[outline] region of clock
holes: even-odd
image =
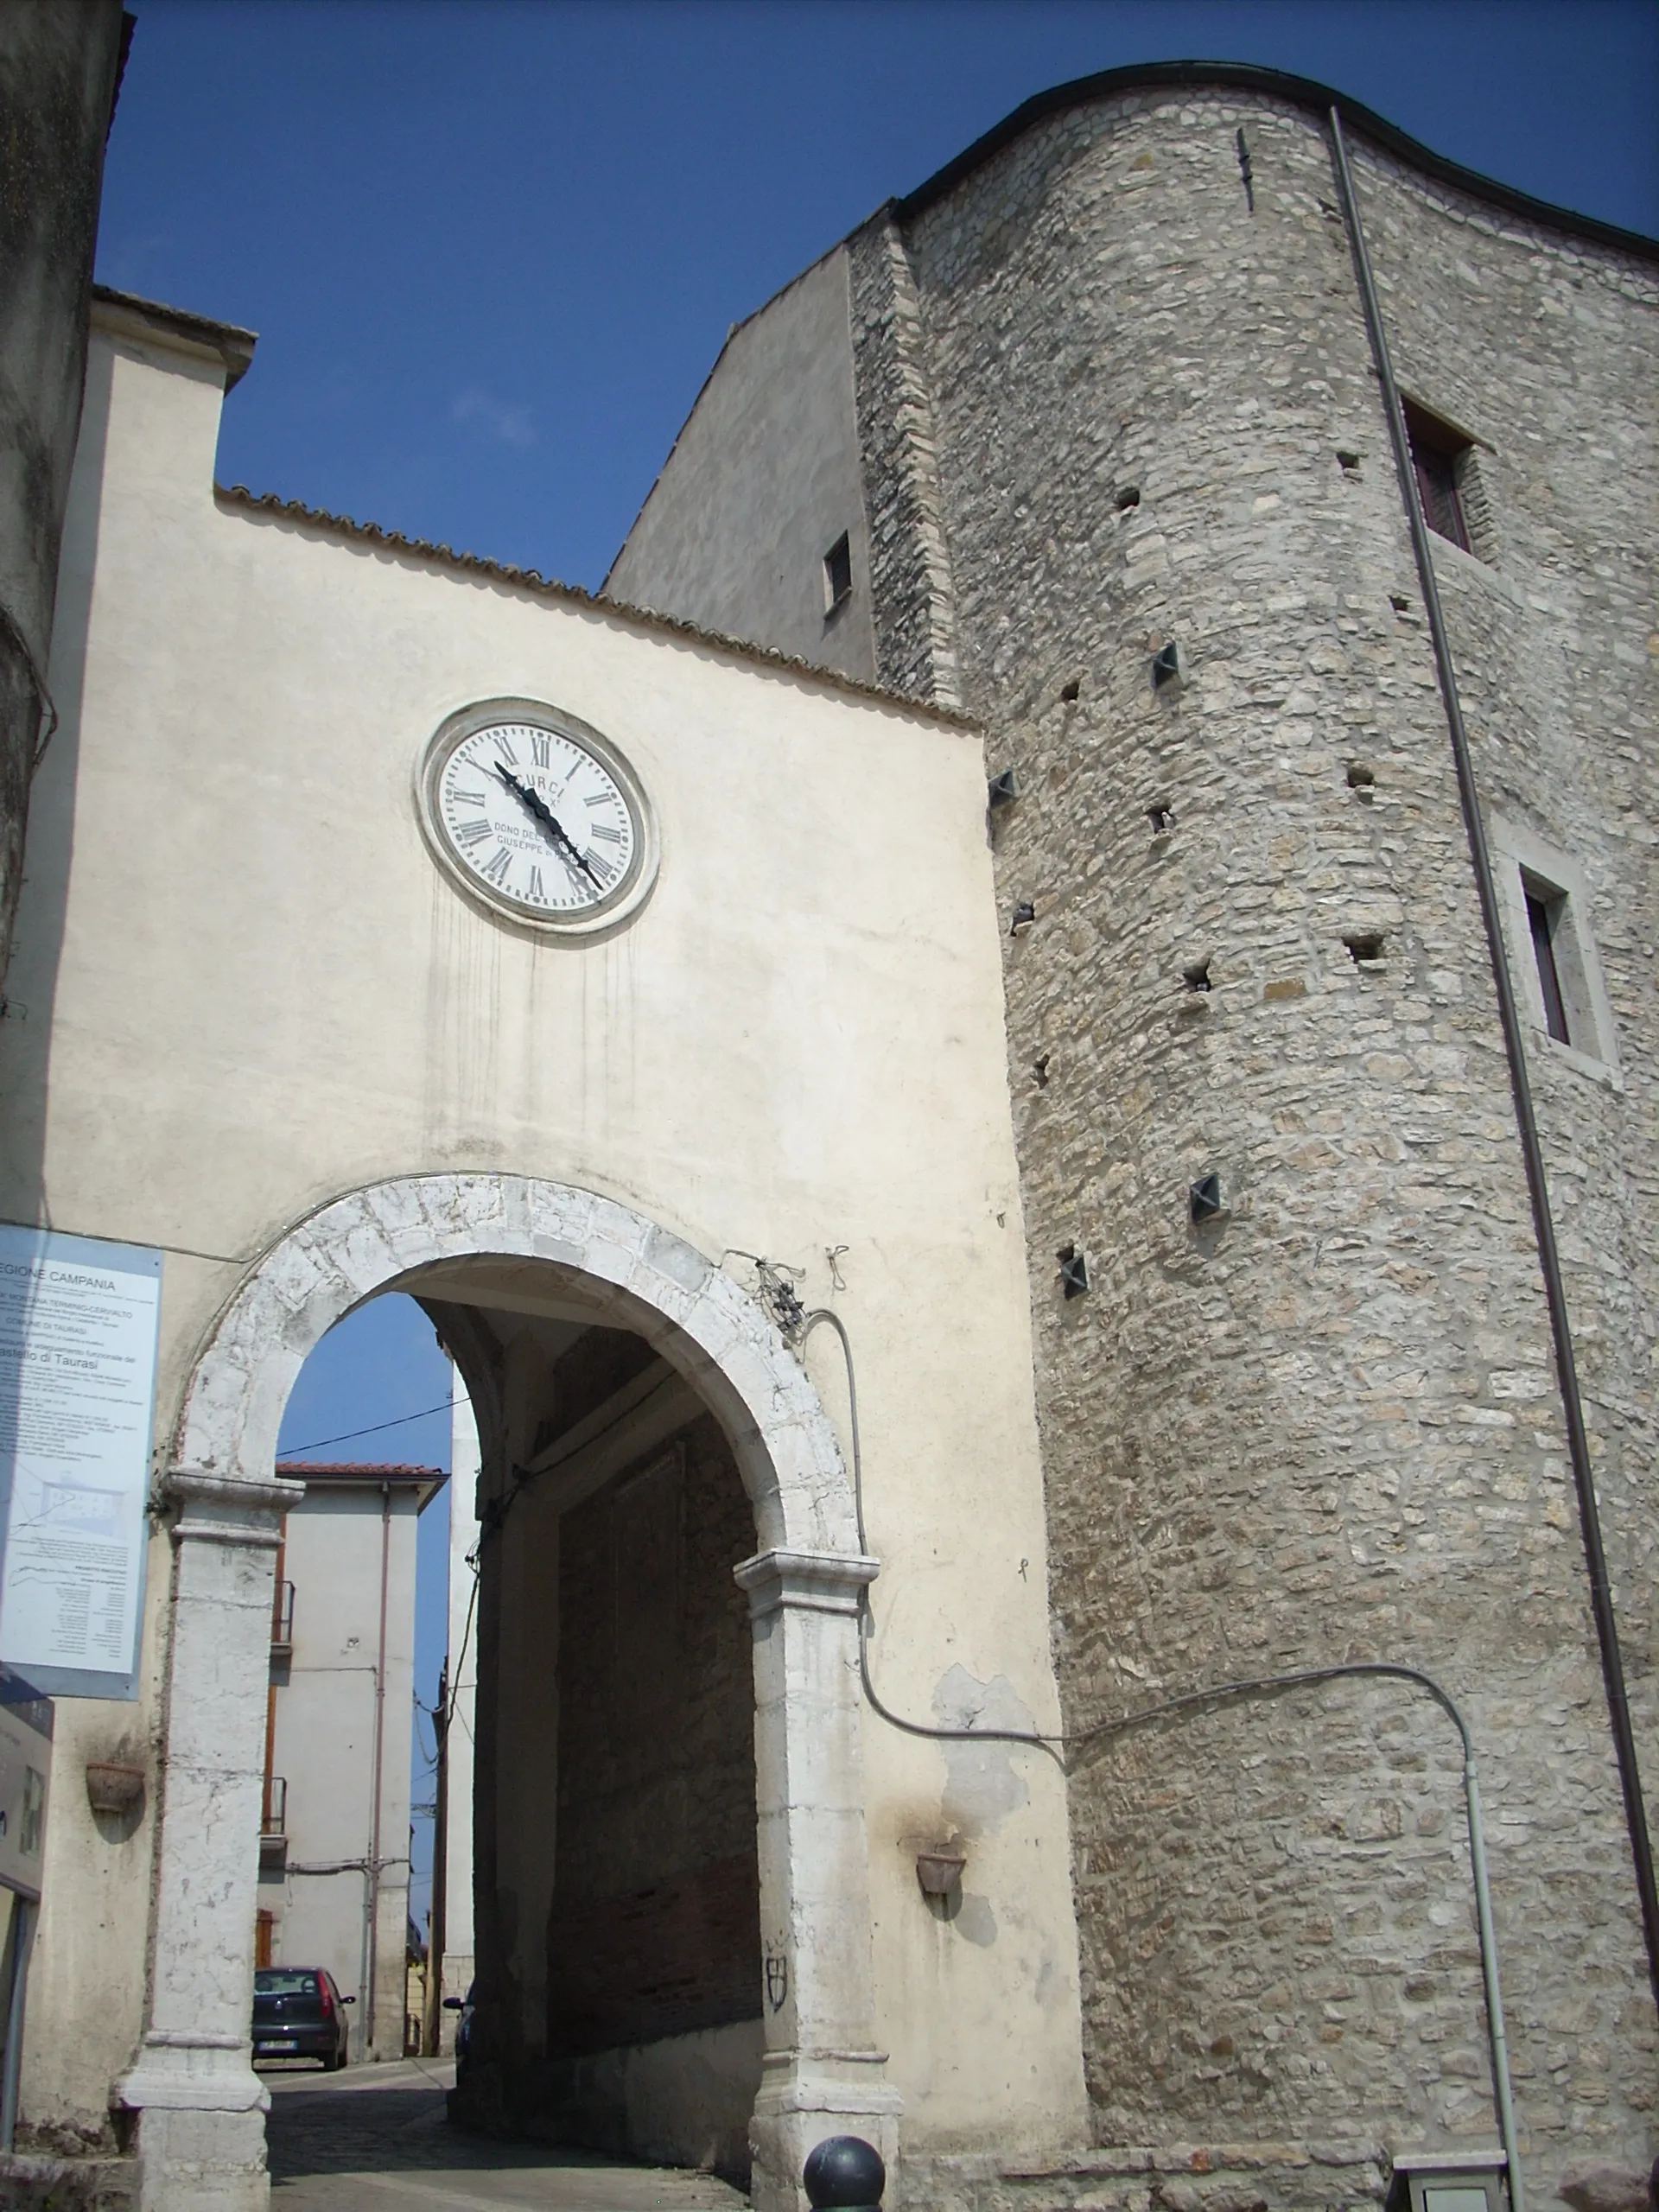
[[[461,889],[494,914],[552,937],[582,938],[613,929],[638,911],[652,888],[658,855],[654,819],[638,779],[619,750],[589,725],[564,711],[524,699],[503,698],[479,703],[446,719],[430,740],[417,766],[416,798],[421,825],[435,857]]]

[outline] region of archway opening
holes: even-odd
[[[174,1744],[162,1807],[151,1944],[170,1969],[150,1981],[140,2053],[114,2087],[161,2186],[212,2168],[221,2202],[262,2202],[261,2086],[247,2066],[246,1994],[255,1941],[251,1808],[257,1798],[267,1618],[245,1595],[263,1582],[293,1487],[272,1479],[281,1412],[306,1355],[343,1315],[386,1290],[415,1294],[442,1329],[480,1415],[489,1541],[480,1556],[502,1583],[480,1661],[478,1802],[479,2089],[472,2116],[483,2124],[594,2132],[671,2161],[737,2167],[739,2115],[747,2106],[755,2202],[766,2212],[796,2202],[803,2159],[823,2136],[859,2126],[894,2158],[900,2103],[875,2042],[856,1656],[861,1593],[879,1570],[861,1551],[853,1486],[818,1395],[766,1312],[702,1252],[617,1201],[566,1185],[499,1174],[432,1174],[394,1179],[331,1200],[276,1243],[221,1312],[194,1370],[175,1433],[167,1491],[176,1512],[166,1693],[175,1716],[211,1710],[211,1724]],[[541,1512],[559,1523],[616,1478],[652,1475],[645,1454],[683,1441],[689,1465],[705,1414],[709,1466],[741,1473],[756,1548],[737,1569],[749,1609],[753,1808],[763,1972],[745,2018],[671,2019],[657,1987],[633,1990],[652,2004],[626,2044],[549,2051],[547,1939],[558,1881],[559,1590],[549,1551],[516,1537]],[[609,1380],[588,1413],[545,1434],[534,1388],[518,1406],[504,1329],[478,1330],[494,1313],[561,1325],[531,1349],[554,1370],[589,1331]],[[501,1880],[502,1788],[522,1775],[537,1783],[537,1892]],[[532,1712],[501,1741],[508,1623],[539,1641],[538,1668],[517,1670]],[[662,1481],[611,1497],[612,1521],[666,1526]],[[634,1651],[612,1638],[613,1700],[633,1695]],[[727,1916],[697,1961],[729,1971]],[[713,1863],[707,1858],[635,1886],[641,1893]],[[753,2015],[764,2006],[764,2071],[736,2056],[760,2053]],[[702,1891],[680,1904],[680,1925],[713,1905]],[[676,1786],[691,1792],[702,1770],[685,1759]],[[249,1825],[203,1815],[247,1806]],[[593,1488],[575,1497],[579,1453]],[[696,1974],[682,1981],[714,2003]]]
[[[266,2070],[399,2059],[419,2044],[421,1977],[431,1857],[429,1723],[442,1661],[452,1370],[417,1303],[393,1294],[357,1306],[319,1342],[301,1370],[283,1413],[276,1466],[292,1498],[278,1523],[272,1569],[255,1936],[254,2059]]]
[[[408,1281],[463,1377],[479,1433],[475,1499],[454,1498],[457,1517],[476,1503],[475,1587],[452,1590],[452,1674],[461,1691],[474,1679],[471,1718],[456,1700],[451,1787],[467,1753],[472,1764],[472,2005],[451,2115],[461,2126],[535,2136],[662,2163],[702,2166],[747,2183],[748,2124],[760,2079],[764,2037],[751,1621],[732,1570],[755,1549],[755,1519],[730,1442],[709,1407],[653,1345],[552,1267],[467,1259]],[[446,1868],[445,1891],[465,1908],[461,1848]]]

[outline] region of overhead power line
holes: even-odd
[[[287,1459],[296,1454],[348,1441],[451,1411],[453,1401],[447,1399],[440,1404],[419,1412],[357,1430],[296,1446],[279,1447],[279,1457]]]

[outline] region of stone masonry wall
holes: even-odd
[[[1586,2152],[1646,2163],[1656,2089],[1655,2032],[1513,1113],[1434,671],[1325,144],[1313,117],[1221,92],[1134,95],[1049,118],[914,218],[904,239],[918,308],[884,330],[874,283],[854,280],[862,421],[918,353],[927,391],[964,702],[989,723],[988,766],[1014,766],[1024,796],[996,824],[1001,899],[1033,901],[1037,922],[1007,940],[1009,1031],[1038,1330],[1057,1654],[1072,1730],[1195,1684],[1355,1657],[1425,1666],[1465,1701],[1482,1759],[1520,2120],[1539,2192]],[[1572,853],[1586,871],[1619,1038],[1616,1082],[1537,1039],[1533,1057],[1649,1780],[1659,1778],[1653,1675],[1655,683],[1649,638],[1656,486],[1651,272],[1433,188],[1359,148],[1361,190],[1406,389],[1478,436],[1483,563],[1446,546],[1438,558],[1487,802]],[[1447,2145],[1494,2135],[1454,1735],[1432,1705],[1395,1686],[1341,1685],[1191,1716],[1076,1756],[1071,1807],[1090,2088],[1101,2142],[1258,2141]],[[866,441],[871,528],[904,503],[891,439]],[[1226,1211],[1195,1230],[1187,1185],[1215,1171]],[[1087,1251],[1090,1294],[1061,1298],[1058,1253]],[[1151,656],[1173,639],[1183,677],[1155,690]],[[1238,170],[1240,127],[1253,160],[1254,213]]]
[[[850,240],[850,301],[859,433],[865,476],[872,613],[880,678],[902,693],[946,707],[960,705],[960,680],[952,627],[952,588],[941,522],[938,462],[931,409],[921,354],[921,330],[913,277],[895,226],[883,213]]]

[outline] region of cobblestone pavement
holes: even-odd
[[[261,2069],[273,2098],[266,2131],[274,2212],[502,2212],[505,2207],[549,2212],[745,2212],[747,2199],[709,2175],[609,2163],[583,2152],[530,2144],[496,2142],[447,2126],[443,2092],[454,2082],[451,2064],[410,2060],[402,2063],[352,2069],[337,2077],[310,2070]]]

